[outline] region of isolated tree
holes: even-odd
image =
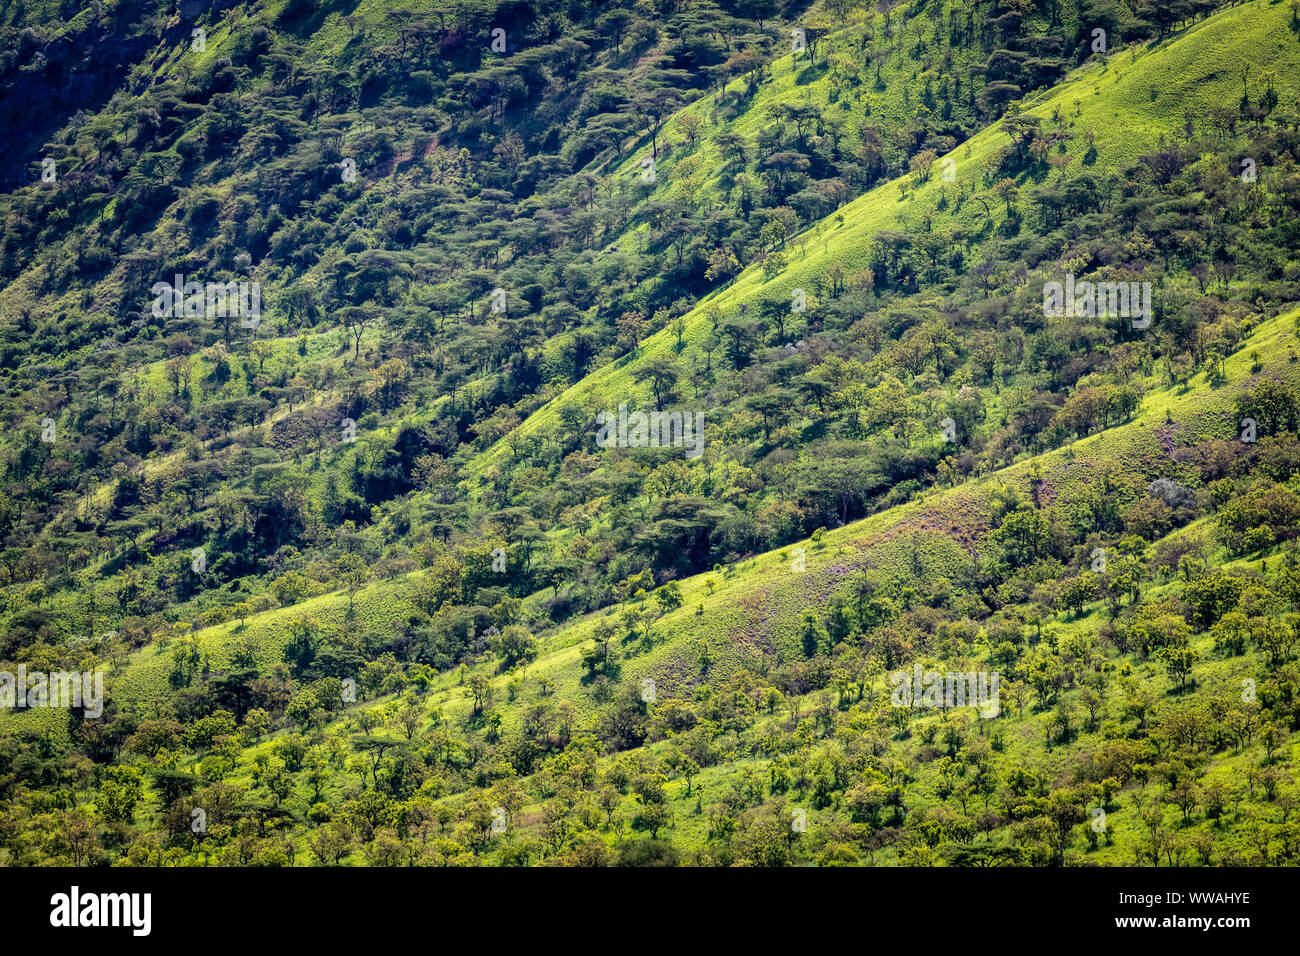
[[[533,660],[537,654],[537,642],[531,633],[525,628],[519,625],[509,625],[488,640],[492,651],[500,657],[503,669],[508,669],[521,662]]]

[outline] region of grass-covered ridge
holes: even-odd
[[[1212,106],[1231,100],[1244,74],[1294,76],[1300,68],[1300,51],[1284,28],[1293,15],[1283,3],[1257,3],[1227,10],[1147,49],[1126,50],[1101,63],[1090,62],[1053,89],[1025,103],[1024,113],[1065,134],[1063,153],[1077,169],[1092,150],[1097,156],[1086,165],[1095,173],[1118,172],[1169,140],[1187,115],[1204,116]],[[929,231],[965,230],[973,234],[1001,202],[985,181],[990,161],[1013,140],[1001,126],[993,126],[937,160],[924,182],[906,181],[908,189],[888,182],[848,204],[815,232],[794,238],[797,251],[778,275],[768,277],[760,266],[749,267],[734,283],[705,300],[687,316],[682,342],[695,347],[706,337],[710,309],[730,314],[742,305],[755,309],[759,297],[792,302],[795,288],[810,291],[835,263],[848,275],[865,266],[874,235],[927,222]],[[637,386],[636,368],[677,350],[675,332],[667,328],[647,339],[633,359],[608,366],[561,394],[519,426],[523,435],[558,426],[558,410],[567,403],[604,410],[634,394],[647,403],[651,390]],[[504,440],[479,459],[486,466],[507,451]],[[945,182],[941,171],[950,159],[956,182]],[[1020,182],[1032,186],[1036,177],[1026,173]],[[941,196],[949,201],[941,210]]]
[[[1065,506],[1117,461],[1149,478],[1155,476],[1194,480],[1166,446],[1192,449],[1236,437],[1237,389],[1200,380],[1150,395],[1141,415],[1133,422],[961,488],[952,489],[799,544],[806,556],[805,571],[794,570],[790,551],[766,555],[704,579],[682,581],[683,607],[654,622],[652,642],[624,640],[619,682],[637,689],[653,677],[658,700],[646,709],[653,719],[699,698],[700,690],[749,673],[757,657],[795,663],[805,657],[799,641],[804,608],[822,606],[856,574],[874,572],[890,583],[889,593],[905,592],[942,577],[954,581],[972,558],[997,559],[988,533],[1009,488],[1028,498],[1039,475],[1051,476],[1044,507]],[[497,697],[492,732],[508,739],[525,731],[531,711],[551,700],[569,704],[575,737],[596,717],[578,643],[592,631],[587,625],[542,641],[536,661],[494,678],[495,663],[433,679],[420,693],[436,727],[474,726],[474,675],[486,673]],[[701,851],[714,844],[710,819],[691,806],[732,792],[740,780],[771,773],[784,759],[737,754],[700,772],[690,783],[673,772],[667,794],[676,845]],[[977,738],[996,740],[1007,767],[1025,763],[1050,777],[1068,773],[1062,754],[1094,746],[1105,735],[1085,732],[1070,747],[1043,747],[1037,727],[1050,713],[1046,699],[1026,712],[1018,691],[1012,691],[998,720],[976,724]],[[1297,373],[1288,355],[1299,313],[1291,312],[1260,325],[1225,363],[1229,380],[1260,381],[1279,375],[1294,386]],[[1104,840],[1092,852],[1096,863],[1127,863],[1149,851],[1138,838],[1145,800],[1161,789],[1143,784],[1107,804],[1118,840]],[[1063,611],[1035,624],[1042,636],[1029,643],[1060,650],[1068,640],[1094,644],[1104,610],[1091,603],[1085,616]],[[1198,685],[1228,693],[1244,678],[1268,680],[1258,658],[1216,661],[1208,639],[1195,644],[1208,659],[1192,672]],[[501,853],[543,853],[540,825],[551,805],[524,797]],[[1258,756],[1257,745],[1215,758],[1205,772],[1204,785],[1233,784]],[[848,803],[835,802],[812,811],[811,844],[844,853],[827,834],[845,825]],[[887,717],[888,684],[868,669],[859,703],[848,707],[848,716],[867,708]],[[943,807],[951,800],[941,774],[929,770],[912,791],[921,807]],[[275,739],[246,749],[231,778],[250,785],[257,755],[278,754]],[[154,656],[147,651],[118,678],[116,686],[129,694],[143,674],[158,669]],[[778,716],[823,707],[818,691],[781,698]],[[229,635],[219,630],[197,634],[198,647],[217,660],[229,649]],[[665,742],[647,745],[645,761],[667,761],[687,740],[669,731]],[[283,626],[279,612],[247,622],[253,634],[273,634]],[[1001,834],[967,853],[1010,853],[1016,842]],[[965,660],[988,661],[992,645],[983,628]],[[361,704],[361,711],[394,714],[401,700],[381,695],[376,704]],[[1163,600],[1181,593],[1177,578],[1150,586]],[[374,594],[357,596],[358,615],[372,613]],[[617,779],[616,764],[599,759],[597,769]],[[347,726],[327,721],[318,732],[331,736]],[[887,849],[873,860],[884,863],[899,858],[897,849]],[[1060,696],[1078,708],[1083,692],[1078,689]],[[910,862],[930,859],[915,846],[908,851]],[[1192,839],[1175,852],[1187,856],[1200,844]],[[926,738],[933,732],[924,720],[912,730]],[[1234,565],[1235,572],[1256,573],[1256,565]],[[639,804],[625,798],[619,804],[634,814]],[[523,794],[534,793],[535,781],[525,779]],[[472,816],[472,805],[450,802]],[[948,651],[937,659],[963,661]],[[1154,677],[1150,663],[1138,666]]]
[[[102,720],[50,709],[0,715],[0,862],[99,864],[1220,865],[1293,862],[1295,647],[1300,631],[1300,378],[1295,217],[1300,208],[1300,22],[1286,5],[1023,4],[980,2],[704,4],[657,14],[642,5],[564,3],[324,7],[288,2],[197,13],[208,49],[189,46],[191,22],[142,0],[60,21],[36,11],[1,23],[0,107],[58,86],[43,60],[106,88],[95,101],[52,97],[39,130],[13,111],[6,154],[56,157],[55,183],[11,182],[0,195],[0,671],[103,670],[110,698]],[[261,281],[266,315],[256,330],[212,316],[151,316],[149,284],[171,274]],[[595,416],[618,407],[704,414],[706,449],[599,446]],[[895,674],[913,669],[999,675],[998,713],[893,705]],[[1044,288],[1066,279],[1150,283],[1153,321],[1044,310]],[[139,24],[117,59],[102,56],[115,30]],[[1108,55],[1088,50],[1096,26],[1107,29]]]

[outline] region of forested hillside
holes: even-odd
[[[1134,865],[1294,864],[1300,851],[1294,759],[1300,720],[1300,361],[1300,8],[1292,1],[1001,0],[564,3],[69,2],[0,8],[0,673],[101,672],[104,712],[0,703],[0,863],[32,865]],[[993,700],[955,707],[920,695],[925,673],[993,676]]]

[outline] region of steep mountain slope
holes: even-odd
[[[462,49],[461,27],[488,28],[505,8],[430,7],[423,25],[402,12],[238,8],[208,39],[247,51],[263,107],[292,95],[303,56],[356,70],[355,115],[313,141],[268,112],[238,142],[256,190],[305,181],[314,151],[364,157],[366,187],[291,201],[359,218],[328,230],[283,210],[239,236],[240,166],[206,115],[207,199],[189,195],[143,228],[124,189],[81,219],[109,218],[121,238],[151,233],[103,286],[64,282],[23,228],[7,229],[9,355],[31,344],[8,378],[12,422],[52,408],[61,442],[7,437],[4,658],[33,670],[106,666],[110,701],[102,721],[48,709],[0,715],[0,854],[6,862],[465,864],[1160,864],[1294,861],[1294,832],[1300,429],[1295,212],[1300,208],[1300,48],[1294,11],[1258,0],[1231,9],[925,4],[865,12],[843,3],[761,26],[709,7],[678,12],[661,36],[584,13],[602,65],[569,78],[558,64],[534,90],[466,53],[465,69],[411,70]],[[217,215],[202,252],[224,258],[260,231],[255,269],[278,298],[270,337],[144,320],[89,402],[76,399],[96,344],[57,349],[46,316],[101,308],[126,270],[146,277],[159,243],[178,242],[175,263],[199,262],[191,228]],[[619,406],[704,414],[706,449],[599,447],[597,415]],[[896,707],[897,675],[913,668],[1000,676],[993,709]],[[1043,293],[1066,279],[1151,283],[1151,316],[1049,314]],[[651,77],[703,95],[683,111],[649,102],[640,143],[609,86]],[[506,39],[563,58],[564,30],[520,6]],[[1118,46],[1039,95],[1015,96],[1057,78],[1102,21]],[[422,133],[384,145],[396,89],[431,110],[408,118]],[[446,229],[410,195],[432,169],[435,197],[472,229]],[[563,239],[494,241],[494,229],[564,218]],[[545,161],[535,168],[489,129],[513,118]],[[670,74],[711,42],[708,83]],[[173,43],[138,73],[172,77],[184,63]],[[771,55],[797,22],[809,43],[798,60]],[[357,417],[358,441],[337,443],[332,430],[346,411]],[[650,156],[654,181],[623,203],[616,184],[640,182]],[[128,145],[167,127],[144,114]],[[504,313],[485,304],[495,281],[507,292]],[[229,62],[199,58],[216,86]],[[576,208],[605,191],[595,222]],[[819,26],[836,6],[848,27]],[[733,207],[724,229],[707,210]]]
[[[592,9],[561,29],[562,15],[464,6],[391,12],[363,3],[350,12],[289,4],[251,11],[239,6],[151,22],[154,48],[135,51],[132,86],[92,121],[75,115],[44,151],[60,181],[24,187],[9,200],[5,298],[9,478],[26,500],[4,509],[10,596],[47,581],[62,635],[94,629],[69,592],[97,589],[115,627],[124,617],[215,620],[245,598],[268,599],[275,574],[315,567],[313,591],[340,557],[324,527],[352,523],[372,560],[395,546],[413,520],[459,542],[495,533],[489,512],[464,505],[457,481],[479,451],[591,368],[624,358],[638,336],[667,324],[754,255],[775,263],[772,237],[815,221],[825,210],[969,134],[1000,111],[1006,93],[1046,85],[1083,53],[1065,38],[1086,34],[1073,5],[1003,17],[986,30],[975,9],[920,4],[849,14],[850,27],[832,32],[825,10],[803,16],[806,51],[782,56],[798,6],[756,10],[757,22],[709,5],[655,23]],[[235,322],[151,315],[152,281],[197,273],[223,281],[246,277],[262,285],[265,319],[251,332]],[[126,7],[24,32],[9,70],[30,78],[50,56],[46,46],[84,43],[145,10]],[[355,421],[360,442],[307,476],[299,463],[337,445],[345,417]],[[683,116],[710,114],[694,156],[681,148]],[[214,553],[213,570],[199,583],[184,572],[193,547]],[[1151,34],[1152,25],[1134,17],[1112,29],[1116,42]],[[46,448],[35,425],[50,416],[67,440]],[[664,175],[642,182],[645,149],[661,151]],[[475,46],[503,22],[507,54]],[[528,534],[564,538],[554,520],[525,522]],[[534,574],[512,589],[517,597],[541,586]],[[617,577],[580,603],[597,607]],[[667,123],[675,103],[695,97],[696,104]],[[139,576],[132,588],[112,575],[129,567]],[[684,188],[689,163],[700,166],[699,183]],[[185,487],[184,502],[162,502],[171,487]],[[494,287],[506,292],[502,312],[491,310]],[[617,157],[649,138],[629,164]]]
[[[1099,176],[1124,170],[1145,153],[1156,151],[1174,136],[1185,115],[1202,116],[1231,98],[1243,75],[1267,73],[1282,77],[1300,70],[1300,51],[1283,28],[1291,14],[1279,4],[1240,7],[1189,27],[1185,35],[1140,56],[1136,49],[1103,64],[1091,64],[1048,92],[1026,101],[1021,116],[1037,117],[1048,131],[1060,133],[1057,154]],[[802,236],[801,254],[773,277],[753,265],[725,289],[709,297],[687,316],[682,342],[696,347],[706,338],[710,312],[757,308],[759,296],[784,302],[794,301],[794,290],[820,287],[834,264],[847,275],[870,266],[871,240],[880,234],[905,229],[946,234],[949,242],[966,240],[967,258],[979,256],[978,230],[989,218],[988,208],[1000,202],[986,180],[999,152],[1014,146],[1005,123],[979,133],[970,142],[935,160],[936,174],[950,163],[953,179],[947,182],[941,174],[909,178],[903,190],[882,186],[845,206],[818,234]],[[567,402],[601,410],[633,394],[649,404],[650,389],[637,386],[637,369],[676,351],[674,332],[665,329],[649,338],[630,360],[609,366],[574,386],[519,426],[525,436],[556,423],[556,410]],[[507,451],[504,440],[482,456],[483,463],[493,462]],[[1026,185],[1053,175],[1025,173],[1019,179]],[[642,158],[635,155],[628,163],[633,169]],[[1027,277],[1023,287],[1040,288]],[[1083,160],[1093,150],[1098,158]]]
[[[714,575],[682,582],[683,607],[656,619],[647,638],[622,640],[618,683],[641,690],[651,678],[656,700],[646,710],[651,737],[631,766],[617,770],[626,757],[590,757],[591,772],[615,780],[664,768],[673,844],[684,851],[716,852],[719,821],[699,809],[752,789],[755,777],[769,779],[778,811],[782,792],[809,825],[799,849],[804,857],[851,852],[884,864],[907,853],[908,863],[938,862],[939,858],[876,823],[863,827],[859,795],[846,781],[875,771],[848,771],[859,735],[874,727],[880,749],[870,767],[910,766],[907,805],[915,825],[931,819],[945,851],[979,859],[1035,860],[1034,841],[1007,819],[994,819],[985,841],[973,840],[955,806],[947,758],[924,755],[936,737],[956,728],[961,759],[983,752],[995,771],[1028,768],[1032,776],[1018,814],[1032,816],[1036,787],[1077,777],[1080,756],[1101,765],[1126,760],[1121,743],[1145,736],[1127,715],[1134,706],[1149,707],[1152,740],[1209,706],[1229,707],[1246,678],[1268,689],[1290,679],[1255,652],[1216,661],[1208,634],[1194,643],[1206,659],[1194,668],[1196,695],[1184,703],[1154,665],[1115,652],[1101,606],[1089,602],[1087,615],[1038,611],[1016,667],[1003,670],[1002,716],[974,723],[960,715],[912,719],[898,736],[888,683],[877,669],[857,670],[847,641],[831,673],[800,672],[805,608],[862,602],[859,579],[876,585],[865,595],[872,606],[901,594],[904,618],[927,609],[921,598],[940,579],[955,583],[937,607],[959,607],[971,598],[967,583],[980,564],[999,560],[994,526],[1007,526],[1009,501],[1032,499],[1063,514],[1094,505],[1100,484],[1124,477],[1196,484],[1205,452],[1237,440],[1237,385],[1214,385],[1201,373],[1186,384],[1149,395],[1137,420],[988,477],[800,543],[799,550],[763,555]],[[1207,836],[1206,859],[1245,859],[1244,832],[1209,821],[1188,831],[1171,805],[1157,819],[1149,841],[1140,834],[1170,788],[1134,775],[1130,765],[1092,797],[1091,770],[1071,799],[1106,807],[1108,823],[1088,858],[1103,864],[1172,858],[1190,863]],[[497,698],[490,734],[504,740],[533,735],[539,708],[576,730],[598,719],[601,709],[580,652],[601,617],[544,640],[537,661],[489,680]],[[1007,613],[966,631],[944,625],[912,651],[928,667],[963,669],[989,665],[1009,647],[994,642],[1021,629],[1019,613]],[[1254,329],[1223,369],[1229,382],[1300,381],[1292,353],[1298,311]],[[489,696],[469,678],[496,670],[490,662],[472,671],[433,677],[416,685],[433,723],[420,722],[418,734],[477,725],[473,696]],[[548,770],[527,776],[497,860],[543,853],[549,836]],[[1033,670],[1055,654],[1100,673],[1132,671],[1159,696],[1143,704],[1138,685],[1102,681],[1100,715],[1084,718],[1089,682],[1079,675],[1052,694],[1041,691]],[[736,726],[746,726],[734,742],[678,725],[685,710],[705,711],[724,688],[761,707]],[[1257,741],[1210,752],[1192,776],[1202,787],[1237,786],[1263,758],[1264,744]],[[167,658],[148,650],[112,681],[122,702],[160,693]],[[811,783],[775,785],[808,743],[815,749],[791,772],[815,774],[819,759],[840,752],[846,784],[814,798]],[[244,750],[231,782],[252,786],[257,756],[281,755],[276,738]],[[1165,566],[1143,590],[1148,606],[1185,591],[1173,567]],[[260,649],[275,648],[284,621],[251,619],[247,634]],[[394,613],[394,592],[358,594],[359,618]],[[1188,534],[1211,554],[1220,553],[1203,521],[1149,547],[1155,553]],[[199,645],[220,669],[235,643],[204,631]],[[799,716],[827,712],[836,715],[807,742],[795,731]],[[402,701],[381,695],[377,703],[360,708],[391,727]],[[1055,740],[1049,718],[1064,711],[1082,723],[1066,740]],[[347,600],[335,599],[332,607],[311,601],[312,615],[343,625]],[[891,652],[888,635],[878,630],[865,639],[879,667]],[[773,717],[762,718],[763,686],[783,687]],[[450,801],[470,824],[483,811],[474,799]],[[628,795],[616,803],[638,821],[645,804]],[[1233,573],[1257,576],[1261,562],[1227,562]],[[488,794],[489,804],[511,800],[509,786],[499,783]],[[703,765],[686,774],[682,751]],[[320,727],[325,739],[345,726],[327,722]],[[772,813],[772,802],[759,800],[760,815]],[[826,696],[832,687],[840,697],[838,709]]]

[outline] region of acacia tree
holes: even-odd
[[[1064,865],[1064,856],[1073,828],[1086,819],[1085,809],[1076,793],[1068,790],[1061,790],[1050,794],[1045,809],[1045,815],[1051,823],[1051,841],[1055,850],[1057,866]]]
[[[359,350],[362,337],[367,327],[375,320],[376,316],[373,310],[355,306],[348,306],[339,311],[347,333],[353,340],[354,348],[354,363],[359,360]]]

